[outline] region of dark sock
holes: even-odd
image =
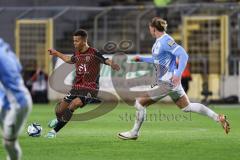
[[[58,122],[55,128],[53,129],[57,132],[65,126],[68,122],[68,120],[69,122],[72,116],[73,112],[72,110],[71,112],[71,110],[67,108],[64,113],[62,117],[62,120],[58,120]]]
[[[59,121],[58,119],[58,124],[57,122],[55,129],[54,127],[55,132],[57,132],[64,127],[67,123],[68,122]]]

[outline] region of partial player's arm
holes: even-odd
[[[22,87],[20,86],[23,85],[23,81],[21,76],[16,65],[14,64],[14,60],[9,58],[5,59],[4,57],[0,57],[0,69],[1,67],[0,74],[0,81],[7,90],[10,91],[17,101],[21,107],[23,107],[27,106],[27,102],[26,98],[22,98],[25,96],[23,96],[24,92]],[[2,53],[0,54],[4,54],[6,53]]]
[[[118,71],[120,70],[120,66],[112,61],[113,60],[107,59],[105,62],[105,64],[111,66],[112,69]]]
[[[173,54],[177,57],[179,61],[178,68],[174,75],[173,74],[172,81],[174,85],[175,85],[179,84],[181,80],[181,76],[187,64],[188,59],[188,55],[183,47],[179,46],[178,46],[177,50],[176,48]]]
[[[75,62],[72,60],[72,56],[68,56],[56,50],[52,49],[48,49],[48,50],[50,54],[51,55],[56,56],[60,58],[65,62],[68,63],[72,64]]]
[[[96,55],[102,63],[103,63],[110,66],[112,69],[117,71],[120,70],[120,66],[119,65],[115,63],[111,60],[108,58],[103,57],[103,56],[100,52],[96,52]]]
[[[154,61],[153,57],[146,57],[136,56],[134,57],[133,57],[132,61],[139,62],[153,63],[154,63]]]
[[[154,63],[154,59],[151,55],[151,57],[149,57],[135,56],[132,60],[132,61],[139,62],[151,63],[152,65]],[[161,44],[159,41],[158,43],[154,45],[155,49],[154,47],[154,53],[152,54],[159,54],[160,53],[162,49]]]
[[[182,74],[187,64],[188,58],[189,57],[184,48],[180,46],[178,48],[174,53],[174,56],[175,54],[178,59],[179,61],[177,72],[176,70],[175,74],[176,76],[181,77]]]

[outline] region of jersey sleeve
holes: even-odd
[[[71,61],[70,59],[71,63],[76,63],[77,59],[75,55],[75,53],[72,57],[71,55]]]
[[[154,58],[152,57],[140,57],[140,62],[153,63],[154,63]]]
[[[173,54],[177,57],[178,57],[179,61],[178,68],[175,74],[176,75],[180,77],[182,74],[187,64],[188,58],[189,57],[184,48],[180,46],[179,46]]]
[[[21,79],[21,76],[19,72],[18,71],[18,70],[15,65],[14,65],[7,59],[3,59],[1,56],[0,58],[0,68],[1,66],[0,75],[0,80],[5,87],[6,88],[12,91],[18,90],[17,89],[17,87],[16,87],[18,83],[18,80]]]
[[[23,98],[24,96],[24,94],[21,87],[21,83],[23,82],[21,75],[16,65],[15,64],[14,60],[8,57],[4,57],[6,58],[0,56],[0,69],[1,67],[0,74],[0,80],[4,87],[5,88],[10,91],[17,101],[21,106],[26,106],[27,104],[27,102],[25,98]]]
[[[106,58],[98,51],[97,50],[95,54],[101,63],[106,64],[106,60],[110,59],[108,58]]]
[[[188,55],[183,47],[179,45],[171,38],[167,38],[164,43],[164,47],[163,45],[164,51],[165,51],[169,52],[175,56],[175,57],[179,59],[179,62],[178,67],[175,73],[176,76],[180,77],[186,66],[188,59]]]

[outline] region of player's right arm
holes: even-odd
[[[153,63],[154,63],[154,61],[153,57],[146,57],[136,56],[134,57],[133,57],[132,61],[139,62]]]
[[[64,62],[72,64],[74,63],[72,59],[72,56],[68,56],[54,49],[48,49],[48,50],[50,54],[50,55],[58,57],[64,61]]]

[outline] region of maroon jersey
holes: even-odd
[[[76,71],[76,75],[74,80],[72,88],[75,89],[87,88],[92,89],[98,89],[99,80],[100,72],[100,67],[101,63],[105,63],[105,62],[107,59],[102,56],[99,51],[98,52],[95,48],[89,47],[88,50],[83,53],[77,52],[71,57],[71,61],[76,64],[75,65]]]

